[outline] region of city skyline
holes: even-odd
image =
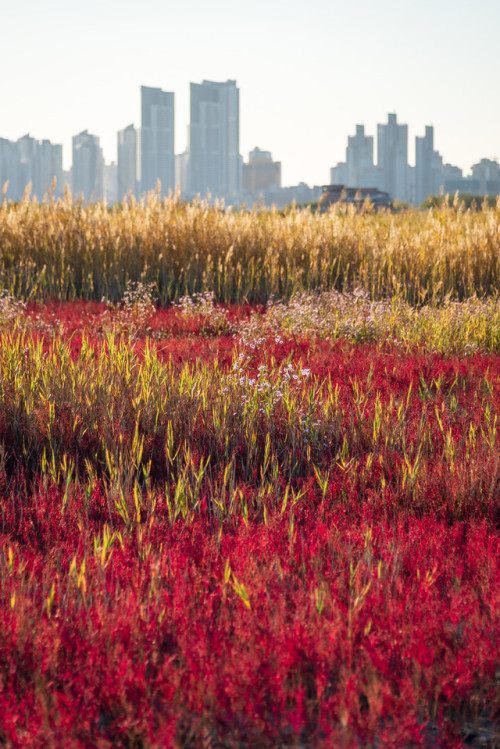
[[[112,203],[122,199],[129,191],[137,197],[161,186],[162,197],[179,187],[183,199],[191,200],[197,195],[221,198],[230,203],[262,201],[282,206],[293,201],[304,203],[316,201],[321,193],[321,185],[309,186],[302,181],[294,186],[281,186],[281,162],[273,160],[271,151],[255,148],[249,152],[247,164],[239,151],[239,90],[235,80],[219,82],[204,80],[201,84],[191,83],[191,116],[189,126],[189,149],[180,154],[174,154],[174,123],[175,93],[141,85],[141,129],[136,129],[132,124],[117,132],[117,160],[105,164],[99,137],[85,130],[72,138],[72,169],[62,173],[62,146],[46,140],[40,141],[27,134],[13,142],[0,137],[0,184],[8,183],[7,198],[20,200],[27,184],[31,183],[31,193],[40,198],[52,181],[52,175],[57,178],[56,197],[62,194],[62,180],[72,188],[73,194],[82,196],[87,200],[105,198]],[[415,136],[415,166],[410,165],[408,157],[408,125],[397,121],[397,113],[387,113],[387,123],[377,123],[376,156],[374,136],[366,133],[364,125],[356,124],[354,135],[348,135],[344,161],[330,168],[329,184],[354,189],[381,191],[390,199],[419,206],[429,195],[463,193],[482,195],[500,195],[500,163],[484,157],[471,167],[471,174],[466,176],[458,166],[444,162],[442,154],[434,148],[434,127],[426,124],[424,136]]]
[[[343,157],[345,133],[351,131],[352,123],[364,123],[369,131],[390,112],[396,112],[415,135],[426,124],[433,125],[440,140],[435,145],[449,161],[467,170],[482,157],[500,156],[500,103],[497,96],[497,30],[500,25],[500,6],[492,0],[477,0],[473,13],[465,1],[407,4],[384,0],[376,4],[363,0],[355,4],[320,0],[306,13],[301,2],[277,0],[272,4],[257,0],[250,11],[223,0],[215,0],[209,7],[195,0],[188,7],[146,0],[140,7],[131,2],[110,0],[104,4],[89,0],[83,11],[70,1],[50,0],[42,5],[26,0],[3,14],[0,32],[0,63],[7,74],[0,79],[0,128],[3,138],[16,139],[29,131],[37,139],[49,139],[64,146],[65,168],[70,161],[72,135],[86,130],[99,134],[107,163],[116,157],[116,132],[130,122],[140,127],[140,114],[135,94],[141,84],[176,92],[176,154],[186,149],[189,117],[189,81],[237,79],[241,93],[240,152],[246,154],[257,145],[268,150],[283,164],[283,184],[327,183],[329,167]]]
[[[434,126],[425,125],[425,135],[415,137],[415,165],[410,165],[408,157],[408,125],[397,122],[397,113],[387,113],[387,123],[377,123],[377,159],[374,158],[374,137],[365,133],[365,126],[357,124],[355,134],[348,137],[344,161],[336,164],[330,171],[330,184],[353,189],[375,188],[384,192],[390,199],[417,206],[422,204],[428,197],[443,194],[496,195],[500,195],[500,165],[497,160],[483,158],[471,166],[470,174],[464,175],[461,167],[445,162],[440,152],[434,148]]]
[[[143,125],[146,108],[143,102],[144,92],[156,92],[160,91],[169,97],[169,106],[174,107],[174,97],[176,97],[176,92],[166,92],[159,88],[141,85],[140,87],[141,95],[137,125],[135,121],[128,126],[128,128],[135,128],[141,141],[146,136],[145,143],[148,143],[148,136],[143,134],[145,129]],[[69,139],[69,147],[65,148],[64,144],[58,143],[56,144],[50,136],[43,139],[30,129],[25,129],[18,136],[10,140],[18,141],[26,137],[52,143],[53,145],[62,146],[63,160],[63,168],[67,171],[71,169],[73,164],[71,156],[74,152],[73,146],[75,134],[72,134]],[[169,138],[171,138],[171,154],[178,157],[189,150],[189,133],[191,126],[191,121],[186,122],[181,129],[185,130],[188,134],[184,151],[177,148],[175,144],[175,126],[174,121],[169,121],[167,128]],[[473,166],[482,159],[486,158],[499,161],[498,153],[490,154],[481,153],[479,146],[477,149],[477,156],[474,162],[468,165],[456,164],[464,174],[464,176],[472,174]],[[117,163],[118,159],[117,135],[124,130],[123,126],[114,133],[115,151],[107,154],[102,143],[103,139],[102,135],[98,134],[104,160],[106,164]],[[326,184],[330,182],[328,178],[332,165],[324,162],[323,167],[326,177],[322,182],[313,183],[299,176],[296,184],[303,182],[310,185],[317,184]],[[167,189],[175,187],[175,178],[172,171],[172,165],[170,162],[166,171],[167,177],[164,181],[167,185]],[[415,166],[417,161],[416,148],[407,147],[406,156],[408,165]],[[377,164],[381,156],[380,151],[381,146],[378,143],[379,138],[382,131],[379,130],[381,123],[373,123],[373,132],[377,131],[377,158],[375,160]],[[155,188],[156,180],[153,182],[141,180],[140,187],[143,192]],[[407,123],[400,125],[406,129],[406,137],[408,140],[412,137],[419,138],[416,132],[412,133],[414,129]],[[139,142],[139,157],[142,161],[140,163],[140,171],[142,172],[147,163],[144,156],[140,155],[144,153],[144,149]],[[356,124],[356,128],[363,128],[363,132],[367,129],[365,125],[366,120],[364,118]],[[431,119],[431,124],[422,122],[419,129],[431,127],[434,131],[436,130]],[[250,154],[252,150],[261,146],[254,143],[252,147],[247,150],[246,153]],[[498,143],[498,152],[500,155],[500,132],[499,130]],[[189,84],[191,92],[194,86],[200,85],[192,82]],[[389,112],[389,123],[395,114],[394,112]],[[343,137],[348,137],[348,142],[356,136],[346,135]],[[0,139],[8,137],[2,132],[0,132]],[[336,161],[337,165],[341,160],[341,153]],[[389,193],[391,185],[386,185]],[[87,132],[89,128],[85,128],[82,132]],[[209,81],[204,80],[204,83],[214,83]],[[241,155],[244,156],[245,152],[240,151]],[[447,158],[445,149],[444,157]],[[164,106],[163,112],[167,111]],[[175,122],[178,120],[175,115]],[[216,85],[221,85],[221,83],[216,83]],[[158,106],[154,108],[158,111]],[[368,186],[362,184],[359,186]],[[241,121],[241,114],[239,118]],[[418,132],[418,125],[416,129]]]

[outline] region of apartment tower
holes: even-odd
[[[416,147],[415,168],[415,201],[418,206],[427,199],[426,198],[439,192],[440,182],[440,177],[443,167],[442,158],[438,151],[434,151],[434,130],[432,126],[425,126],[425,135],[422,137],[416,137],[415,142]]]
[[[174,116],[174,93],[165,91],[161,89],[141,86],[141,192],[148,192],[156,189],[158,179],[161,184],[161,195],[166,196],[170,190],[175,190]]]
[[[391,198],[404,201],[409,199],[408,151],[408,126],[397,124],[397,114],[388,114],[388,124],[378,124],[377,129],[378,136],[377,144],[378,167],[383,173],[383,189],[388,192]]]
[[[213,197],[223,198],[230,201],[239,199],[241,184],[241,159],[239,151],[239,91],[234,80],[223,82],[204,81],[200,84],[190,83],[189,169],[188,185],[191,196],[198,194],[204,197],[209,191]]]
[[[117,133],[117,197],[119,201],[130,192],[137,197],[137,148],[138,144],[137,131],[132,124]]]
[[[348,136],[348,145],[346,151],[346,167],[347,173],[346,186],[354,188],[363,187],[374,187],[374,173],[373,150],[373,136],[366,136],[364,125],[357,124],[355,136]]]
[[[72,138],[72,191],[75,196],[82,195],[85,200],[101,200],[104,196],[104,186],[103,182],[104,160],[99,138],[85,130]]]

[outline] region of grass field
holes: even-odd
[[[153,283],[162,306],[187,294],[213,292],[218,303],[266,303],[273,295],[283,300],[295,293],[335,289],[341,292],[363,289],[373,300],[399,297],[412,305],[496,294],[499,290],[500,204],[477,211],[466,210],[459,200],[425,212],[378,213],[368,210],[356,212],[353,206],[334,207],[327,215],[292,208],[282,213],[264,210],[226,212],[222,206],[204,203],[184,204],[177,197],[161,201],[151,194],[146,201],[124,200],[122,204],[109,208],[102,203],[89,206],[73,200],[69,192],[64,200],[39,202],[27,200],[15,205],[4,200],[0,208],[0,286],[15,296],[34,298],[121,300],[129,282]]]
[[[418,214],[383,215],[334,211],[323,217],[306,211],[237,213],[171,202],[84,208],[67,197],[62,203],[2,205],[0,213],[0,461],[0,744],[13,747],[411,747],[495,747],[499,745],[500,463],[497,428],[500,403],[500,304],[497,298],[500,206],[467,213],[459,205]]]

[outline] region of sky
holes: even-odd
[[[425,125],[434,125],[435,145],[447,163],[459,165],[466,175],[477,160],[500,157],[500,0],[362,0],[317,0],[307,3],[297,0],[252,0],[251,4],[230,0],[175,2],[163,0],[88,0],[84,3],[71,0],[0,0],[0,137],[16,139],[28,132],[35,137],[63,144],[65,169],[71,163],[71,137],[85,129],[100,137],[106,161],[116,160],[116,132],[132,123],[140,127],[140,85],[152,86],[175,92],[175,144],[177,154],[185,150],[189,111],[189,82],[236,80],[240,91],[240,151],[246,160],[254,146],[271,151],[274,159],[282,162],[282,185],[329,183],[329,168],[344,160],[348,134],[354,134],[356,123],[364,124],[368,134],[376,135],[376,123],[387,122],[387,113],[396,112],[399,122],[409,125],[408,161],[414,163],[416,135],[424,135]]]

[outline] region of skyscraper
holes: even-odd
[[[177,154],[175,158],[175,175],[176,189],[180,190],[181,195],[185,196],[189,191],[188,184],[189,186],[189,151],[186,150],[180,154]]]
[[[249,154],[249,163],[243,164],[242,181],[243,190],[247,192],[255,192],[268,190],[273,188],[277,189],[281,189],[281,162],[277,162],[273,161],[271,152],[262,150],[256,146]]]
[[[46,192],[47,188],[51,188],[55,177],[56,180],[55,193],[55,197],[61,197],[64,191],[63,176],[63,162],[62,145],[58,144],[54,144],[45,139],[37,142],[35,160],[34,183],[34,193],[41,199]]]
[[[428,197],[436,194],[439,190],[439,178],[442,168],[442,158],[438,152],[434,150],[434,131],[432,126],[425,126],[425,136],[421,137],[416,136],[415,181],[415,201],[418,206]]]
[[[375,187],[375,179],[373,157],[373,136],[369,136],[365,135],[364,125],[356,125],[356,135],[348,137],[348,145],[346,151],[346,159],[347,177],[346,186],[355,188],[360,187]]]
[[[28,133],[17,140],[17,146],[22,167],[21,168],[21,176],[25,186],[31,183],[31,195],[35,194],[37,191],[37,187],[35,184],[35,162],[37,146],[37,141]]]
[[[82,194],[85,200],[98,200],[104,197],[103,173],[104,167],[104,160],[99,138],[86,130],[72,138],[72,152],[73,157],[72,168],[72,191],[75,196]]]
[[[131,191],[135,197],[137,194],[137,132],[132,124],[117,133],[117,198],[120,200]]]
[[[495,160],[483,158],[480,162],[472,166],[472,179],[479,183],[478,194],[485,195],[500,195],[500,164]]]
[[[161,89],[141,86],[141,192],[148,192],[155,189],[160,179],[162,196],[167,196],[169,189],[175,189],[174,115],[174,93],[165,91]]]
[[[223,82],[213,82],[204,80],[201,84],[190,83],[189,173],[189,191],[191,195],[200,194],[204,197],[209,190],[213,197],[220,197],[229,200],[238,200],[241,186],[241,160],[239,152],[239,91],[234,80]]]
[[[13,142],[0,138],[0,187],[5,181],[9,181],[7,196],[14,200],[20,200],[28,184],[31,184],[31,194],[41,200],[53,183],[54,177],[56,178],[55,196],[60,197],[63,193],[62,145],[53,144],[48,140],[39,141],[27,134]]]
[[[113,161],[108,164],[104,164],[103,177],[103,193],[107,203],[113,205],[118,202],[119,198],[118,193],[117,163]]]
[[[388,124],[378,124],[378,140],[377,144],[378,166],[383,172],[383,188],[393,200],[398,199],[404,201],[409,199],[408,178],[408,126],[397,124],[397,114],[388,114]]]
[[[26,185],[26,173],[20,155],[19,143],[4,138],[0,138],[0,192],[6,183],[8,183],[6,197],[11,200],[20,200],[23,195],[24,189]],[[4,199],[0,194],[0,201]]]

